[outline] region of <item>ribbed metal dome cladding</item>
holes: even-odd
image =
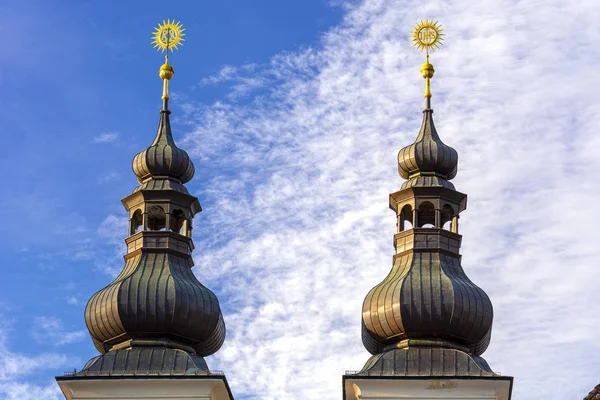
[[[414,143],[400,150],[398,157],[398,170],[401,177],[407,179],[421,174],[426,175],[437,175],[449,180],[455,177],[457,172],[458,156],[456,150],[451,147],[444,144],[438,135],[433,122],[432,116],[433,110],[429,109],[424,109],[423,122],[418,137]]]
[[[115,280],[92,296],[86,307],[85,320],[95,346],[102,354],[131,346],[176,347],[201,357],[214,354],[224,342],[226,330],[218,300],[214,293],[198,281],[192,271],[191,251],[194,247],[190,232],[171,230],[167,222],[162,229],[149,227],[147,223],[142,225],[142,231],[132,231],[130,237],[137,235],[135,241],[129,242],[125,268]],[[195,212],[189,205],[196,203],[199,212],[199,204],[196,198],[189,193],[183,184],[194,176],[194,166],[187,153],[175,145],[170,128],[169,111],[164,104],[156,136],[150,147],[136,155],[133,162],[133,169],[141,185],[128,198],[142,192],[152,191],[161,195],[159,208],[172,215],[173,209],[180,209],[190,224]],[[149,205],[144,197],[144,205],[124,202],[128,211],[147,209]],[[145,222],[149,217],[144,213]]]
[[[184,183],[188,182],[193,178],[195,170],[193,163],[187,153],[183,150],[177,147],[173,139],[171,131],[169,118],[170,110],[161,110],[161,116],[157,134],[151,146],[136,155],[133,160],[133,171],[137,177],[138,181],[142,183],[150,178],[159,177],[169,177],[174,178]]]
[[[406,339],[440,339],[466,347],[472,354],[481,355],[489,345],[493,318],[493,306],[486,293],[468,278],[461,267],[459,258],[435,252],[431,253],[421,253],[405,254],[395,259],[392,270],[384,280],[370,291],[364,300],[362,322],[363,328],[362,337],[365,348],[373,354],[378,354],[387,346]]]
[[[193,348],[199,356],[213,355],[224,342],[226,331],[218,300],[214,293],[196,279],[186,258],[166,253],[151,253],[129,258],[121,274],[109,285],[92,296],[86,307],[85,318],[88,329],[99,352],[105,353],[110,346],[132,339],[170,339]]]

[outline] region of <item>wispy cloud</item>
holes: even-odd
[[[219,71],[216,75],[212,75],[201,79],[200,84],[202,86],[212,84],[210,85],[214,85],[223,82],[229,81],[234,78],[237,74],[238,68],[230,65],[224,65]]]
[[[0,371],[0,382],[5,381],[12,380],[18,377],[26,375],[37,369],[51,369],[67,365],[68,359],[65,355],[57,354],[45,354],[34,356],[27,356],[22,354],[9,352],[9,351],[3,348],[0,354],[0,367],[2,367],[2,371]]]
[[[94,143],[98,143],[100,144],[105,143],[109,143],[113,142],[117,140],[120,134],[117,132],[105,132],[95,137],[93,140]]]
[[[128,222],[126,212],[119,215],[115,215],[111,214],[104,219],[97,231],[98,236],[109,246],[109,252],[96,257],[95,264],[98,269],[114,277],[120,272],[123,267],[123,256],[126,251],[126,246],[123,239],[127,236]]]
[[[103,175],[98,178],[98,183],[101,184],[105,184],[119,180],[121,176],[118,172],[113,171],[107,173]]]
[[[80,360],[69,359],[66,355],[54,353],[44,353],[31,356],[9,350],[7,346],[7,335],[10,330],[6,323],[6,319],[0,329],[0,398],[9,400],[26,399],[24,400],[43,399],[55,400],[60,399],[60,391],[54,382],[49,381],[42,386],[23,381],[27,377],[35,371],[40,370],[54,371],[58,368],[66,368],[72,365],[76,365]]]
[[[86,332],[81,330],[70,331],[65,328],[61,320],[55,317],[36,317],[34,320],[34,325],[32,333],[33,338],[39,343],[50,344],[54,346],[59,346],[80,341],[86,337]]]
[[[25,382],[10,382],[6,383],[0,382],[0,394],[4,400],[38,400],[42,399],[47,400],[64,400],[64,397],[55,381],[51,381],[44,385],[37,385]]]
[[[72,305],[80,305],[81,303],[81,302],[77,296],[70,296],[65,300],[67,300],[67,304]]]
[[[246,64],[239,67],[235,67],[230,65],[225,66],[215,75],[203,78],[200,82],[200,86],[226,84],[228,84],[230,89],[226,97],[230,100],[237,100],[242,97],[246,96],[256,89],[262,88],[269,83],[272,78],[269,74],[269,69],[262,68],[256,64]]]
[[[459,3],[369,0],[350,6],[343,23],[325,34],[321,48],[274,56],[271,63],[251,73],[263,80],[266,91],[242,104],[224,100],[211,105],[187,104],[187,118],[196,126],[184,142],[195,158],[199,179],[210,179],[200,201],[210,204],[195,225],[197,274],[221,296],[229,332],[224,348],[210,361],[211,367],[226,370],[235,392],[243,398],[279,399],[296,397],[332,399],[339,397],[341,374],[347,369],[359,369],[369,356],[361,345],[359,323],[363,298],[390,270],[395,219],[387,207],[388,193],[398,189],[402,181],[396,172],[396,151],[413,141],[419,128],[424,84],[418,72],[423,59],[407,42],[408,29],[419,19],[443,14],[448,45],[431,59],[437,70],[433,85],[436,124],[444,141],[459,150],[460,162],[456,188],[469,194],[469,208],[462,216],[464,267],[471,279],[486,290],[496,307],[492,345],[484,356],[495,370],[515,377],[515,398],[524,400],[582,398],[598,381],[600,346],[595,338],[600,325],[594,317],[600,310],[595,295],[600,272],[596,267],[599,253],[592,221],[600,220],[600,211],[592,200],[600,196],[594,172],[598,169],[600,106],[584,89],[600,85],[600,77],[594,72],[600,60],[597,5],[591,0],[568,4],[557,0],[541,3],[487,0],[476,3]],[[230,84],[234,95],[236,67],[229,67],[216,81]],[[564,31],[580,39],[576,46]]]

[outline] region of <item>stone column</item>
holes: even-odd
[[[165,215],[165,229],[166,231],[170,231],[170,220],[171,214],[168,212],[166,212]]]

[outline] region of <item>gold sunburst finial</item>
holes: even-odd
[[[160,78],[163,79],[163,108],[167,110],[167,102],[169,98],[168,91],[168,81],[174,76],[174,70],[168,62],[169,56],[169,51],[173,51],[178,49],[178,46],[182,46],[185,39],[183,38],[185,35],[183,25],[178,21],[168,19],[168,20],[158,24],[153,33],[152,38],[152,43],[157,50],[165,53],[165,63],[160,67],[159,74]]]
[[[444,36],[443,30],[439,22],[427,19],[425,20],[420,20],[414,27],[410,38],[413,46],[421,51],[425,50],[428,54],[438,48],[443,44]]]
[[[179,46],[183,45],[185,33],[183,33],[185,30],[181,22],[169,19],[158,24],[153,34],[152,44],[154,44],[154,48],[156,48],[163,53],[166,52],[168,57],[169,50],[177,50]]]
[[[433,76],[435,71],[432,64],[429,63],[429,52],[432,52],[439,48],[443,43],[445,34],[443,32],[442,26],[436,21],[427,19],[425,20],[420,20],[415,26],[410,37],[413,46],[421,51],[426,50],[426,62],[422,65],[421,70],[422,75],[426,80],[426,88],[424,96],[426,99],[426,108],[430,109],[430,100],[431,96],[430,85],[430,80]]]

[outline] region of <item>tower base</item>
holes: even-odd
[[[194,400],[234,400],[224,374],[209,370],[203,358],[179,349],[160,347],[136,347],[128,349],[113,350],[90,360],[82,370],[73,374],[55,378],[67,400],[130,400],[134,399],[155,400],[185,399]]]
[[[502,376],[493,372],[483,358],[456,349],[425,347],[410,347],[401,349],[393,349],[371,357],[360,372],[348,372],[343,377],[343,400],[365,400],[369,399],[435,400],[443,399],[468,400],[511,400],[513,378]]]
[[[58,383],[67,400],[109,400],[131,400],[135,399],[154,400],[186,399],[193,400],[233,400],[225,376],[200,375],[195,377],[185,376],[179,376],[112,377],[107,376],[85,377],[56,377]]]
[[[513,377],[458,377],[454,376],[424,377],[374,376],[343,375],[344,400],[377,400],[381,399],[392,400],[511,400]]]

